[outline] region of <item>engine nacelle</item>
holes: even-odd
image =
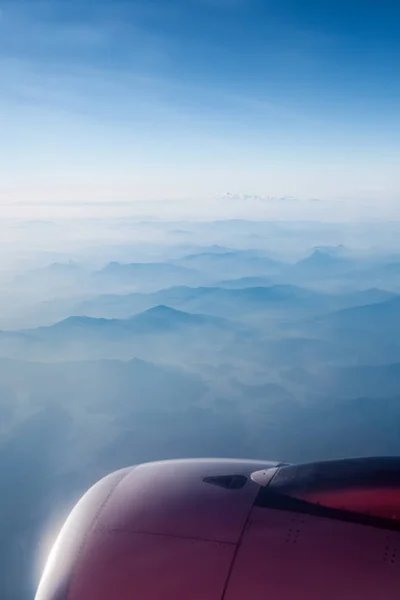
[[[400,459],[389,458],[336,461],[294,466],[269,461],[200,459],[151,463],[123,469],[104,478],[85,494],[67,520],[49,558],[35,600],[245,600],[286,599],[299,596],[308,600],[355,600],[398,600],[400,592]]]

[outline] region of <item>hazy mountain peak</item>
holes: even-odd
[[[190,316],[189,313],[175,309],[166,305],[161,304],[150,308],[132,318],[136,318],[139,316],[155,317],[170,318],[181,318],[185,316]]]
[[[343,244],[337,244],[339,245],[327,246],[316,246],[313,248],[313,252],[320,252],[324,254],[327,254],[333,257],[343,257],[348,255],[351,251]]]
[[[305,261],[310,262],[316,262],[329,261],[332,257],[330,253],[324,249],[325,250],[318,248],[313,250],[313,252],[309,256],[305,258],[303,262]]]
[[[45,327],[41,327],[35,330],[41,332],[51,330],[55,331],[56,330],[66,330],[64,331],[70,330],[90,328],[106,326],[112,323],[118,322],[118,320],[113,319],[99,318],[95,318],[83,315],[81,316],[71,316],[56,323],[52,325]],[[36,331],[34,330],[30,330],[31,332]]]
[[[345,267],[350,264],[348,259],[344,257],[338,255],[332,254],[328,251],[320,249],[314,249],[312,253],[307,257],[301,260],[295,264],[295,268],[318,269],[324,269],[338,267]]]

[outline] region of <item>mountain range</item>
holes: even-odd
[[[78,305],[74,309],[77,314],[123,318],[156,305],[163,304],[191,312],[198,312],[233,318],[240,318],[253,313],[267,311],[272,309],[284,311],[286,315],[290,317],[290,312],[299,310],[320,313],[328,312],[338,309],[373,303],[393,298],[394,294],[383,290],[375,289],[339,294],[329,294],[313,290],[290,285],[260,286],[242,287],[243,280],[239,279],[237,288],[232,281],[229,287],[200,287],[196,288],[183,286],[170,288],[151,294],[114,294],[97,296]]]
[[[213,337],[214,341],[230,339],[238,335],[246,335],[246,327],[223,318],[209,315],[192,314],[164,306],[157,306],[126,319],[116,319],[96,318],[85,316],[73,316],[51,325],[23,331],[0,331],[0,356],[18,358],[38,358],[51,360],[63,358],[124,357],[128,358],[140,355],[145,347],[149,347],[150,357],[153,344],[155,356],[162,346],[164,353],[169,343],[175,350],[186,343],[188,352],[191,344],[200,344],[207,340],[210,344]]]

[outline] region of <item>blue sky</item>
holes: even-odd
[[[400,176],[396,173],[400,155],[400,3],[396,0],[90,0],[3,0],[0,4],[0,195],[4,202],[116,202],[188,198],[194,203],[229,191],[240,194],[348,199],[361,205],[365,198],[376,201],[377,210],[386,203],[400,201]]]

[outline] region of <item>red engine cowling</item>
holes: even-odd
[[[100,481],[84,496],[70,515],[51,553],[35,600],[223,600],[265,599],[288,600],[296,596],[310,600],[383,600],[397,600],[400,596],[400,522],[391,514],[399,498],[390,491],[400,489],[400,462],[395,459],[363,459],[291,466],[266,461],[234,460],[194,460],[151,463],[121,470]],[[369,498],[365,490],[373,491],[373,511],[364,505],[362,498]],[[383,505],[377,510],[380,496]]]

